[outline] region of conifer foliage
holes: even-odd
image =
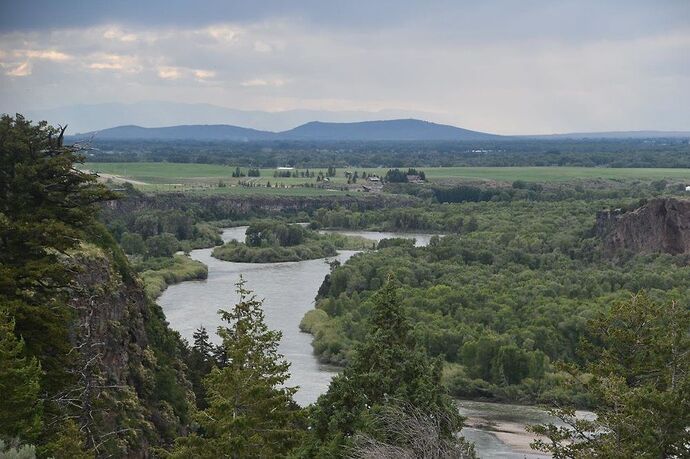
[[[553,454],[554,458],[627,457],[660,458],[664,457],[690,457],[690,336],[690,310],[677,302],[662,304],[655,302],[644,291],[625,302],[613,305],[609,312],[590,322],[591,340],[582,343],[582,351],[591,361],[585,368],[568,368],[577,381],[583,381],[585,388],[596,400],[594,420],[577,417],[574,408],[555,409],[551,413],[562,420],[564,427],[551,424],[530,426],[530,430],[545,437],[534,442],[532,448]]]
[[[41,371],[38,361],[34,358],[28,358],[24,355],[25,349],[23,339],[17,339],[14,334],[14,322],[5,311],[0,310],[0,391],[1,395],[0,400],[0,433],[10,438],[22,437],[26,440],[34,440],[39,432],[42,424],[42,404],[39,399]]]
[[[179,440],[174,457],[200,457],[204,458],[231,457],[284,457],[300,439],[300,409],[293,399],[296,388],[283,387],[289,377],[289,364],[277,351],[282,332],[270,330],[266,325],[261,301],[245,286],[245,280],[241,278],[236,285],[240,300],[230,311],[220,310],[219,313],[228,326],[217,329],[227,358],[227,364],[222,368],[215,367],[204,381],[207,397],[208,407],[198,413],[197,418],[200,428],[197,433]]]
[[[462,420],[455,405],[445,392],[440,382],[441,374],[441,364],[439,360],[431,359],[423,348],[417,343],[410,323],[402,307],[395,280],[390,275],[385,285],[374,295],[369,335],[356,350],[344,371],[333,379],[327,393],[321,396],[310,413],[311,435],[302,452],[303,456],[340,457],[351,444],[354,435],[377,439],[383,442],[390,441],[388,429],[377,429],[375,420],[380,412],[394,406],[405,406],[404,411],[414,410],[438,421],[439,441],[454,440],[461,444],[454,436],[462,426]],[[473,457],[472,448],[459,445],[458,450],[464,451],[465,457]]]

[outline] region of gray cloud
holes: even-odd
[[[690,129],[690,3],[685,1],[565,2],[528,1],[460,2],[351,2],[338,8],[330,2],[210,2],[205,9],[182,2],[154,3],[164,13],[151,20],[149,1],[136,8],[126,2],[94,3],[73,14],[58,13],[49,1],[42,13],[30,19],[28,12],[37,2],[22,3],[0,20],[0,110],[10,112],[72,104],[156,100],[212,103],[234,108],[268,110],[310,109],[319,110],[368,110],[398,109],[474,129],[503,133],[528,133],[628,129]],[[68,12],[73,10],[70,3],[58,2]]]

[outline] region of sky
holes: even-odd
[[[0,112],[14,113],[83,104],[128,103],[151,101],[212,104],[235,109],[269,111],[304,109],[319,111],[398,111],[429,120],[486,132],[517,134],[622,130],[690,130],[690,0],[561,0],[414,1],[410,0],[288,1],[178,1],[172,0],[68,1],[0,0]]]

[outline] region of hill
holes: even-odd
[[[274,140],[281,141],[319,141],[323,142],[336,141],[474,141],[509,140],[568,140],[690,138],[690,132],[668,131],[636,131],[577,133],[523,136],[505,136],[469,130],[453,126],[415,119],[386,120],[351,122],[330,122],[314,121],[303,124],[292,129],[279,132],[268,131],[223,124],[184,125],[148,128],[134,125],[126,125],[75,135],[73,139],[120,140],[159,140],[224,141],[241,142]]]
[[[690,138],[690,131],[663,131],[641,130],[639,131],[614,131],[592,132],[565,133],[559,134],[536,135],[528,136],[519,136],[524,138],[543,139],[549,140],[550,139],[558,140],[562,139],[579,140],[606,139],[648,139],[681,138]]]
[[[290,130],[276,133],[228,125],[187,125],[152,128],[129,125],[100,130],[74,136],[78,139],[117,140],[174,140],[225,141],[288,140],[313,141],[441,141],[464,140],[489,140],[502,138],[501,136],[468,130],[452,126],[412,119],[372,121],[349,123],[310,122]]]
[[[115,126],[134,125],[149,127],[156,127],[186,125],[210,125],[225,124],[275,132],[285,131],[314,120],[329,122],[350,122],[410,118],[429,119],[437,119],[438,114],[429,112],[389,109],[373,111],[353,110],[321,110],[295,109],[280,111],[244,110],[203,103],[184,103],[164,101],[142,101],[133,103],[108,103],[69,105],[55,108],[38,110],[29,110],[26,114],[29,119],[43,120],[68,126],[68,134],[98,131]]]
[[[501,136],[468,130],[448,125],[444,125],[416,119],[401,119],[399,120],[371,121],[348,123],[341,123],[311,122],[279,134],[282,137],[294,140],[319,140],[324,141],[335,140],[358,141],[374,141],[378,140],[399,141],[477,140],[488,140],[501,138]]]
[[[153,128],[148,128],[131,125],[126,126],[120,126],[82,134],[78,134],[74,137],[79,139],[88,138],[93,138],[105,140],[193,140],[216,141],[246,141],[271,139],[275,134],[268,132],[228,125],[187,125]]]

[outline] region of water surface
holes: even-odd
[[[311,344],[312,336],[299,331],[299,324],[305,313],[314,308],[314,298],[329,268],[328,262],[337,259],[342,263],[358,252],[354,251],[340,251],[337,257],[296,262],[272,263],[241,263],[222,261],[211,257],[212,249],[193,250],[189,256],[208,265],[208,279],[199,281],[190,281],[170,286],[158,300],[172,328],[192,343],[193,332],[200,326],[205,326],[214,342],[219,343],[215,331],[218,326],[224,325],[217,314],[218,309],[230,309],[238,300],[235,285],[241,274],[247,282],[246,286],[264,300],[264,309],[268,326],[283,333],[279,350],[291,364],[289,386],[300,386],[295,398],[302,406],[312,403],[326,390],[337,369],[333,366],[321,364],[313,353]],[[545,457],[530,452],[524,446],[527,438],[494,433],[483,428],[482,424],[493,424],[495,429],[518,430],[526,423],[544,422],[548,420],[544,412],[536,408],[514,405],[459,401],[460,412],[480,428],[470,427],[463,429],[463,435],[474,442],[480,456],[512,459]],[[360,236],[377,241],[384,238],[399,237],[414,238],[418,246],[427,245],[433,235],[363,231],[337,231],[343,234]],[[223,241],[244,240],[247,226],[225,229],[222,234]]]

